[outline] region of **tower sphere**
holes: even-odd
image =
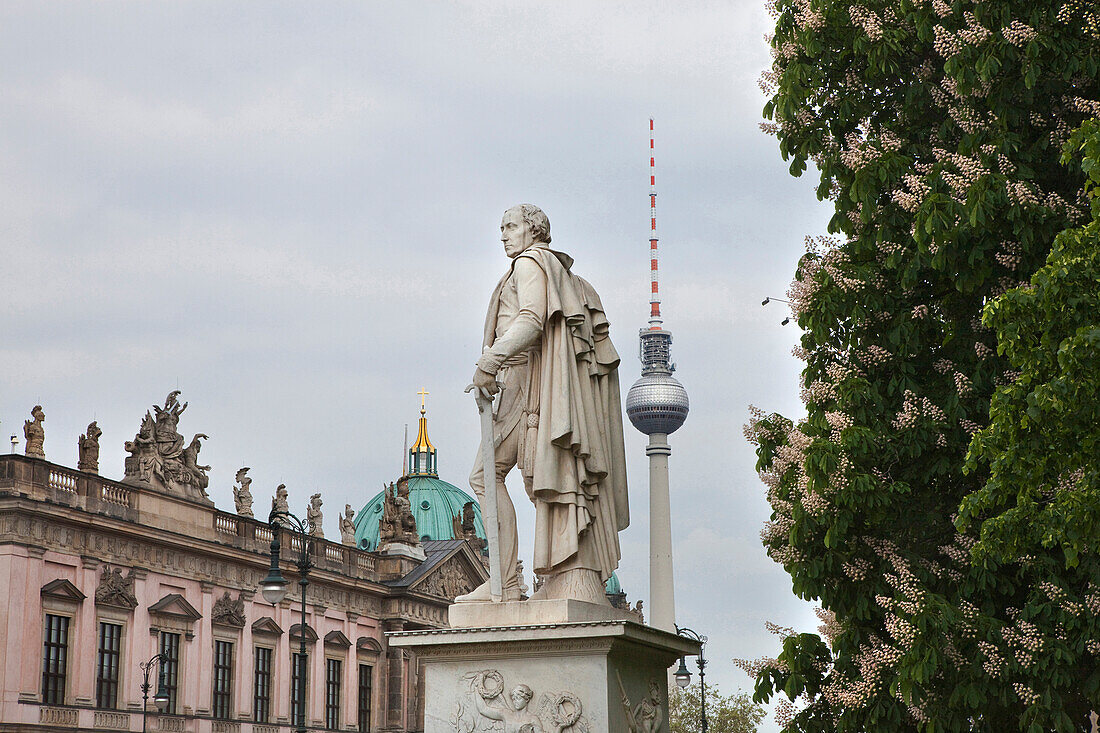
[[[685,422],[689,411],[689,400],[686,390],[675,378],[668,374],[655,373],[641,376],[631,387],[626,397],[625,410],[629,419],[636,429],[647,435],[657,433],[671,434]]]

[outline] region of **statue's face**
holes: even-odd
[[[502,219],[501,230],[501,237],[507,257],[514,258],[533,244],[533,236],[529,224],[524,220],[521,212],[517,209],[507,211]]]
[[[522,690],[517,689],[512,691],[511,696],[514,708],[517,710],[522,710],[528,705],[529,700]]]

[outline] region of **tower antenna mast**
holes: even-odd
[[[654,121],[651,117],[649,121],[650,137],[650,212],[651,224],[650,247],[651,275],[651,291],[650,300],[651,308],[649,324],[651,330],[660,330],[662,326],[660,303],[658,272],[658,237],[656,211],[656,203],[657,193],[656,189],[654,131]]]
[[[675,368],[670,359],[672,333],[664,328],[660,310],[658,278],[658,238],[656,220],[656,190],[654,136],[654,122],[650,117],[650,251],[651,273],[650,315],[648,328],[639,329],[641,376],[629,390],[626,401],[626,413],[632,424],[641,432],[649,436],[646,454],[649,459],[650,497],[650,622],[652,626],[676,634],[668,459],[672,452],[667,438],[685,422],[689,409],[689,400],[685,389],[672,375]]]

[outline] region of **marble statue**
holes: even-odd
[[[163,407],[154,405],[151,412],[147,411],[133,441],[126,441],[125,448],[131,455],[125,459],[125,483],[142,484],[209,505],[213,504],[206,491],[209,481],[207,474],[211,467],[198,464],[198,457],[202,439],[208,439],[207,435],[198,433],[185,448],[185,438],[177,432],[179,417],[187,407],[187,402],[181,405],[177,399],[180,391],[169,392]]]
[[[306,510],[306,516],[307,528],[310,535],[317,538],[324,538],[323,526],[323,514],[321,510],[322,502],[320,493],[316,493],[312,495]]]
[[[272,513],[289,513],[288,493],[285,484],[280,484],[276,490],[275,495],[272,499]],[[289,526],[289,522],[285,518],[281,518],[276,522],[283,526]]]
[[[459,700],[451,720],[455,730],[464,733],[485,730],[501,730],[505,733],[594,733],[583,714],[583,707],[578,696],[570,692],[543,693],[536,709],[532,704],[535,694],[531,687],[521,683],[506,691],[503,675],[498,670],[480,670],[464,675],[463,680],[470,685],[464,699]]]
[[[618,681],[621,694],[621,701],[628,724],[629,733],[660,733],[663,727],[664,714],[660,684],[654,679],[649,682],[649,695],[637,704],[632,706],[619,676]],[[618,678],[618,670],[615,674]]]
[[[344,514],[339,517],[339,526],[341,534],[341,541],[343,545],[355,546],[356,542],[355,537],[355,528],[354,521],[355,513],[350,504],[346,504]]]
[[[398,543],[414,546],[419,546],[419,537],[415,517],[412,512],[409,497],[408,476],[402,476],[395,484],[391,482],[390,487],[384,487],[383,514],[380,520],[380,546],[392,543]]]
[[[253,502],[253,498],[250,491],[251,478],[246,475],[250,468],[244,467],[237,471],[233,491],[234,500],[236,512],[241,516],[250,517],[255,517],[252,508]]]
[[[528,496],[535,504],[534,572],[546,579],[531,600],[571,598],[607,606],[603,585],[620,562],[618,534],[629,522],[617,354],[608,336],[608,322],[593,286],[572,272],[573,258],[550,248],[550,224],[540,208],[524,203],[505,212],[501,226],[503,247],[511,263],[491,296],[485,325],[483,347],[472,381],[484,393],[497,394],[499,381],[503,385],[493,420],[500,567],[511,571],[516,567],[518,539],[514,507],[504,482],[512,467],[519,467]],[[485,482],[480,449],[469,483],[485,509]],[[520,600],[519,584],[514,572],[505,572],[503,579],[503,601]],[[490,601],[489,583],[456,600],[460,602]]]
[[[25,421],[24,428],[24,434],[26,439],[25,456],[45,459],[44,448],[44,429],[43,424],[45,417],[41,405],[35,405],[31,411],[32,420]]]
[[[78,469],[93,474],[98,474],[100,449],[99,442],[102,432],[95,420],[87,426],[86,434],[81,435],[78,440]]]

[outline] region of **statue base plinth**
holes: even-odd
[[[388,557],[403,557],[412,559],[418,561],[424,561],[426,558],[426,552],[419,546],[415,546],[403,543],[392,542],[379,548],[379,554]]]
[[[533,729],[571,733],[623,732],[633,730],[668,730],[667,670],[680,656],[698,654],[699,643],[627,620],[483,627],[387,633],[389,645],[414,651],[425,666],[425,733],[446,733],[482,729],[503,718],[507,730],[517,730],[529,722]],[[636,728],[629,723],[629,715],[648,718]],[[524,700],[522,684],[534,694],[528,702]],[[491,604],[498,607],[525,604]],[[630,713],[622,699],[628,697]],[[476,607],[490,604],[462,604]]]
[[[609,604],[597,604],[571,599],[552,599],[509,602],[482,602],[454,603],[448,609],[448,621],[451,628],[470,628],[595,622],[610,621],[636,620],[629,612],[614,607]]]

